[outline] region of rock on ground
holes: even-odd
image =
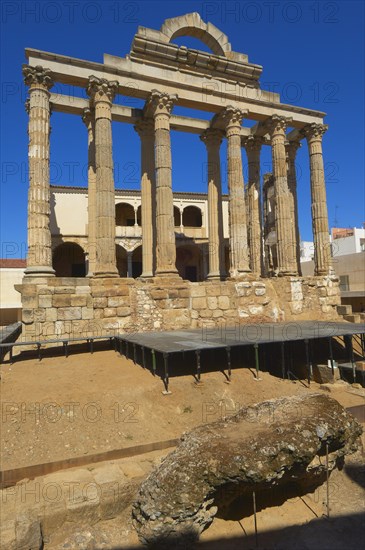
[[[187,548],[212,521],[218,510],[225,509],[237,498],[247,497],[252,503],[252,492],[271,493],[285,488],[284,495],[299,494],[321,484],[326,479],[326,448],[328,444],[329,470],[342,465],[344,456],[357,450],[362,429],[355,419],[336,401],[322,394],[311,394],[306,396],[282,398],[243,408],[232,417],[199,427],[184,435],[176,450],[169,454],[158,468],[154,470],[142,484],[133,508],[134,523],[141,541],[152,547],[160,548],[178,546]]]

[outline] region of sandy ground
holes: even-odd
[[[266,372],[261,373],[259,382],[255,380],[254,372],[246,368],[234,368],[231,384],[227,384],[224,374],[218,371],[203,373],[203,385],[197,385],[191,373],[171,377],[171,395],[162,395],[163,385],[159,377],[109,349],[91,354],[72,354],[68,357],[45,357],[40,363],[35,357],[1,366],[2,431],[1,470],[85,455],[178,437],[184,432],[199,424],[213,421],[233,413],[242,406],[285,395],[301,395],[311,391],[325,391],[314,382],[309,389],[304,382],[283,380]],[[361,547],[365,531],[362,514],[364,510],[364,472],[362,454],[348,458],[345,469],[331,475],[331,519],[326,519],[325,488],[321,487],[313,494],[287,501],[281,506],[266,508],[258,512],[259,548],[288,549],[295,548],[348,549]],[[135,548],[140,547],[130,522],[130,509],[124,516],[75,532],[62,532],[45,546],[46,550],[73,548],[93,549],[102,548]],[[253,516],[244,516],[238,509],[235,517],[229,520],[216,518],[210,528],[204,532],[197,548],[219,550],[256,547]],[[340,383],[332,386],[330,394],[347,408],[364,404],[364,390],[345,383]]]

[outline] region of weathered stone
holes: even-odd
[[[46,295],[39,295],[38,301],[39,305],[39,307],[44,308],[48,308],[52,307],[52,295],[50,294]]]
[[[299,397],[289,397],[268,401],[242,409],[232,417],[199,427],[184,435],[179,445],[150,475],[142,484],[133,508],[134,523],[141,541],[159,548],[186,547],[211,523],[219,508],[223,511],[239,496],[251,499],[253,487],[258,491],[282,487],[295,488],[296,496],[315,488],[326,479],[325,455],[327,442],[329,446],[329,470],[335,468],[346,454],[356,451],[359,447],[362,429],[355,419],[336,401],[322,394],[309,394]]]
[[[105,318],[114,317],[117,315],[117,309],[115,308],[109,308],[109,307],[104,309],[104,316]]]
[[[67,307],[71,306],[71,295],[69,294],[65,295],[63,294],[55,294],[52,299],[52,303],[54,307]]]
[[[87,296],[82,294],[78,295],[72,295],[71,298],[71,306],[86,306],[87,302]]]
[[[218,308],[224,310],[226,310],[230,308],[230,301],[229,297],[225,296],[219,296],[218,299]]]
[[[195,309],[203,309],[207,308],[207,301],[205,297],[199,297],[195,298],[195,296],[192,300],[192,307]]]
[[[62,308],[58,308],[58,320],[75,320],[82,319],[82,314],[81,307],[64,307],[66,308],[60,307]]]
[[[126,317],[130,315],[131,313],[131,308],[129,307],[119,307],[118,309],[117,307],[116,313],[118,317]]]
[[[94,312],[93,308],[86,307],[82,307],[82,319],[87,320],[93,319],[94,317]]]

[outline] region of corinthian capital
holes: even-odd
[[[203,141],[207,147],[214,146],[218,146],[221,144],[223,136],[223,132],[221,130],[213,128],[209,128],[205,130],[204,131],[200,136],[201,141]]]
[[[52,74],[50,70],[41,66],[32,67],[28,65],[23,65],[22,70],[25,84],[29,86],[39,85],[49,90],[53,86],[54,82],[52,78]]]
[[[295,159],[297,150],[301,147],[301,145],[300,141],[296,139],[297,140],[287,141],[286,140],[285,144],[286,149],[289,159]]]
[[[175,94],[168,94],[155,89],[151,91],[145,105],[144,112],[145,117],[154,117],[159,114],[165,114],[170,116],[174,105],[178,101],[178,96]]]
[[[288,125],[292,122],[292,118],[290,117],[286,117],[278,115],[273,115],[273,116],[265,121],[265,125],[267,129],[271,136],[275,135],[276,134],[285,134]]]
[[[264,137],[252,135],[248,136],[245,136],[241,138],[241,145],[245,148],[247,153],[256,153],[260,152],[262,146],[265,142],[265,141]]]
[[[243,110],[232,106],[228,106],[217,115],[217,120],[227,129],[234,126],[239,127],[241,126],[243,118],[248,114],[248,110]]]
[[[88,128],[91,123],[93,122],[95,115],[94,109],[86,108],[85,108],[82,113],[82,120],[86,126]]]
[[[94,75],[90,75],[86,91],[89,96],[94,103],[98,101],[103,101],[107,100],[111,103],[116,95],[118,88],[118,81],[108,81],[107,79],[95,77]]]
[[[323,135],[328,129],[328,125],[316,123],[311,123],[303,128],[301,131],[301,134],[306,137],[308,141],[315,140],[321,140]]]

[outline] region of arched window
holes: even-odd
[[[183,214],[183,225],[186,227],[202,227],[202,214],[201,209],[195,206],[188,206],[184,209]]]
[[[56,247],[53,253],[53,266],[57,277],[86,277],[86,271],[85,254],[83,248],[78,244],[71,242],[65,242]]]
[[[118,203],[115,208],[116,224],[118,226],[135,226],[135,213],[134,208],[130,204],[124,203]]]

